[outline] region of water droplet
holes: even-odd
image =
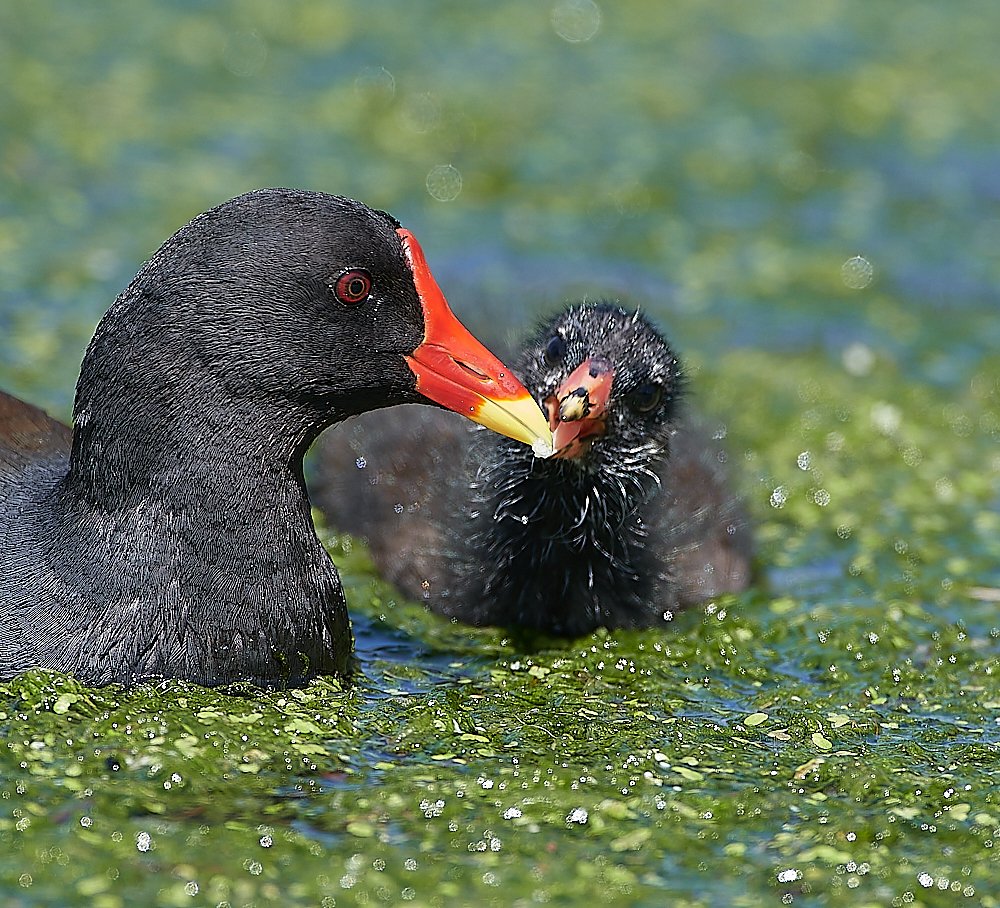
[[[855,256],[844,263],[841,269],[841,275],[843,282],[848,288],[858,290],[865,288],[870,284],[873,278],[873,268],[870,262],[861,256]]]
[[[401,107],[399,116],[404,128],[421,135],[431,132],[439,125],[441,117],[441,107],[436,98],[430,93],[422,93],[409,96]]]
[[[806,451],[799,454],[796,462],[799,469],[805,471],[810,468],[811,460],[810,452]]]
[[[551,19],[553,28],[560,37],[571,43],[585,42],[593,38],[599,29],[601,21],[600,8],[591,0],[562,0],[552,10]]]
[[[816,161],[805,152],[798,151],[787,154],[778,164],[778,177],[784,185],[791,189],[802,192],[811,188],[815,182],[817,169]]]
[[[120,263],[119,257],[113,251],[106,249],[96,249],[86,257],[85,266],[90,276],[97,280],[107,280],[113,277]]]
[[[954,501],[956,497],[956,493],[954,485],[950,479],[946,477],[941,477],[935,483],[935,495],[941,502],[948,503]]]
[[[450,165],[440,165],[433,168],[428,174],[426,180],[426,188],[430,195],[437,200],[445,202],[454,200],[460,193],[462,188],[462,179],[458,170]]]
[[[391,73],[383,67],[366,66],[355,79],[355,90],[358,95],[371,103],[384,106],[390,102],[395,93],[395,80]]]
[[[871,422],[874,429],[882,435],[891,436],[895,434],[900,427],[902,419],[902,411],[894,405],[881,401],[873,404],[870,413]]]
[[[248,77],[259,71],[264,64],[267,56],[267,46],[263,39],[254,31],[242,31],[231,34],[226,42],[223,57],[226,68],[235,75],[242,77]]]
[[[844,369],[851,375],[857,377],[864,377],[870,374],[874,367],[876,360],[875,354],[868,346],[862,343],[852,343],[842,351],[841,359]]]

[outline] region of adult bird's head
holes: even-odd
[[[269,435],[291,434],[301,452],[326,425],[363,411],[405,402],[434,402],[547,453],[550,436],[543,414],[512,373],[462,326],[450,310],[429,269],[416,239],[390,216],[349,199],[310,192],[274,189],[247,193],[196,218],[156,252],[104,318],[85,360],[76,407],[76,423],[85,429],[107,405],[117,409],[116,419],[143,421],[149,413],[190,408],[190,400],[216,402],[248,427]],[[125,398],[145,401],[145,407],[121,407]],[[229,420],[219,414],[217,427],[225,429]]]

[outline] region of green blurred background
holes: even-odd
[[[584,2],[319,2],[65,2],[5,0],[0,18],[0,383],[67,414],[76,365],[99,315],[158,244],[196,213],[253,187],[287,185],[345,194],[389,210],[417,231],[454,306],[469,322],[517,331],[537,310],[581,293],[627,295],[676,322],[688,346],[825,346],[832,354],[856,340],[880,344],[902,359],[938,360],[935,381],[954,380],[998,330],[921,334],[923,320],[991,310],[998,288],[1000,68],[994,65],[1000,18],[991,0],[898,1],[621,2],[599,9]],[[872,263],[875,281],[863,292],[844,287],[840,266],[856,254]]]
[[[329,538],[348,591],[363,671],[349,691],[326,679],[298,692],[206,691],[179,684],[91,692],[59,676],[31,673],[0,690],[0,906],[65,905],[507,905],[1000,905],[1000,626],[1000,323],[1000,6],[992,0],[590,0],[406,2],[400,0],[1,0],[0,5],[0,385],[69,418],[79,359],[101,314],[157,245],[195,214],[248,189],[279,184],[345,194],[390,211],[418,235],[438,280],[459,316],[490,342],[505,345],[538,315],[582,295],[627,299],[651,311],[677,345],[691,375],[690,402],[728,438],[732,475],[755,521],[760,563],[755,588],[653,630],[527,645],[498,631],[455,628],[403,600],[374,576],[355,540]]]

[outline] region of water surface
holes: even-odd
[[[692,378],[692,404],[725,431],[734,475],[759,526],[760,578],[752,591],[678,617],[670,630],[531,641],[451,625],[404,601],[370,572],[362,546],[325,529],[348,588],[362,670],[353,688],[319,680],[301,692],[209,691],[176,682],[129,691],[84,689],[67,677],[30,673],[0,689],[0,905],[86,905],[579,905],[584,898],[611,905],[997,905],[1000,901],[998,557],[1000,212],[999,12],[989,0],[752,0],[748,2],[329,2],[160,2],[7,0],[0,9],[0,385],[69,418],[78,361],[100,315],[146,257],[189,217],[249,188],[288,185],[346,194],[391,211],[417,234],[453,307],[473,328],[503,346],[539,314],[582,295],[627,299],[651,311],[682,352]]]

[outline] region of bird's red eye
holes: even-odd
[[[343,273],[337,279],[334,285],[334,291],[338,300],[347,305],[355,305],[367,299],[371,291],[372,283],[370,275],[365,270],[355,269]]]

